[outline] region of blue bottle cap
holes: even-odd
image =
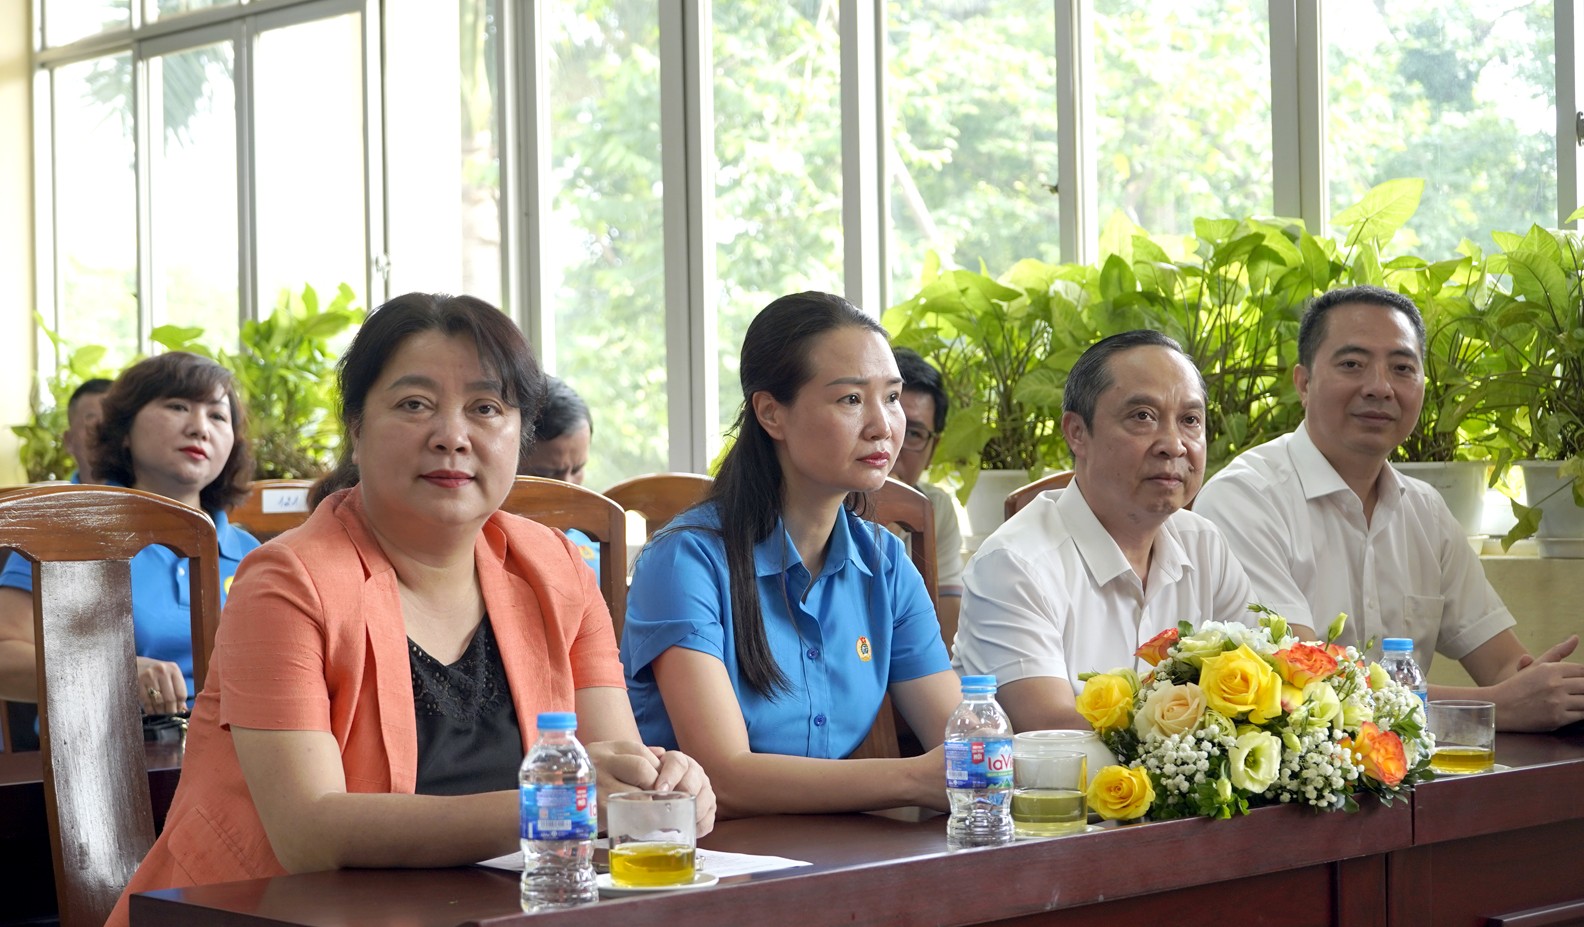
[[[577,726],[576,714],[572,712],[543,712],[537,716],[537,727],[542,731],[574,731]]]
[[[1382,644],[1383,651],[1389,652],[1404,651],[1413,651],[1414,642],[1413,638],[1392,637],[1383,639]]]
[[[995,691],[997,687],[997,678],[993,675],[966,675],[961,678],[961,686],[963,691]]]

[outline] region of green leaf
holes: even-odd
[[[1538,506],[1532,507],[1526,506],[1515,500],[1510,500],[1513,514],[1517,519],[1517,523],[1501,538],[1501,545],[1504,552],[1508,550],[1515,542],[1533,537],[1538,529],[1542,514],[1542,510]]]
[[[1383,182],[1370,190],[1360,202],[1333,215],[1332,222],[1336,227],[1353,229],[1347,240],[1349,245],[1370,241],[1382,245],[1389,241],[1417,210],[1422,198],[1425,182],[1422,178],[1400,178]]]

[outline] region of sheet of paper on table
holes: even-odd
[[[780,857],[734,853],[700,848],[696,852],[696,865],[698,869],[721,878],[752,873],[812,865],[810,862]],[[522,852],[517,852],[481,862],[477,865],[510,871],[521,872],[525,866]],[[599,845],[604,846],[606,840],[600,839]]]

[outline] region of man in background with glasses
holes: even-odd
[[[894,355],[903,380],[901,403],[906,421],[904,436],[891,476],[924,493],[931,501],[934,511],[936,537],[938,613],[944,639],[950,644],[954,641],[962,596],[963,544],[955,501],[949,492],[921,480],[931,463],[940,432],[945,426],[949,403],[940,373],[917,353],[907,348],[894,348]]]

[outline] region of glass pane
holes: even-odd
[[[171,323],[204,328],[204,343],[215,349],[234,349],[238,332],[237,176],[232,44],[225,41],[149,59],[151,127],[158,142],[150,162],[150,191],[152,278],[150,289],[154,324]]]
[[[1025,257],[1059,261],[1058,202],[1054,192],[1058,171],[1054,17],[1049,0],[1016,0],[971,4],[911,0],[887,4],[887,92],[891,123],[888,153],[890,219],[889,258],[890,302],[901,302],[917,291],[925,255],[932,249],[945,265],[977,269],[981,260],[996,274]]]
[[[119,367],[138,353],[136,181],[132,127],[131,64],[129,55],[117,55],[59,67],[54,73],[53,98],[54,128],[56,257],[59,331],[75,344],[98,343],[109,348],[105,366]]]
[[[1095,0],[1095,37],[1098,197],[1101,225],[1118,211],[1151,234],[1192,234],[1194,219],[1270,215],[1274,208],[1272,166],[1268,4],[1262,0],[1195,0],[1166,4],[1137,0]]]
[[[652,2],[559,0],[547,8],[553,192],[545,226],[544,272],[548,275],[555,317],[557,372],[586,400],[595,421],[587,484],[602,489],[626,477],[667,469],[669,445],[666,397],[664,275],[659,120],[658,5]]]
[[[417,290],[468,293],[502,306],[502,273],[497,78],[498,0],[459,0],[450,4],[424,0],[387,0],[385,11],[386,61],[397,63],[385,70],[386,136],[400,141],[386,149],[387,218],[389,231],[390,291],[395,294]],[[456,44],[436,42],[435,36],[458,35]]]
[[[44,41],[47,46],[58,46],[105,32],[130,28],[131,0],[44,0],[43,7]]]
[[[320,293],[333,293],[340,283],[350,284],[360,302],[365,298],[367,257],[365,210],[363,79],[360,14],[354,13],[260,33],[255,56],[255,132],[258,275],[258,297],[261,314],[269,311],[284,288],[298,293],[308,283]]]
[[[737,372],[739,351],[749,320],[775,297],[804,290],[843,292],[843,269],[840,59],[837,0],[736,0],[713,5],[713,71],[718,325],[722,429],[729,427],[743,401]],[[713,458],[722,442],[713,434],[708,453]]]
[[[234,5],[239,0],[144,0],[144,15],[149,22],[207,8]]]
[[[1383,5],[1355,0],[1326,4],[1327,160],[1331,212],[1356,203],[1371,186],[1396,177],[1426,178],[1422,204],[1394,245],[1433,260],[1452,257],[1460,239],[1468,238],[1489,251],[1491,230],[1523,232],[1533,223],[1556,225],[1554,18],[1552,2],[1499,3],[1488,0],[1407,0]]]

